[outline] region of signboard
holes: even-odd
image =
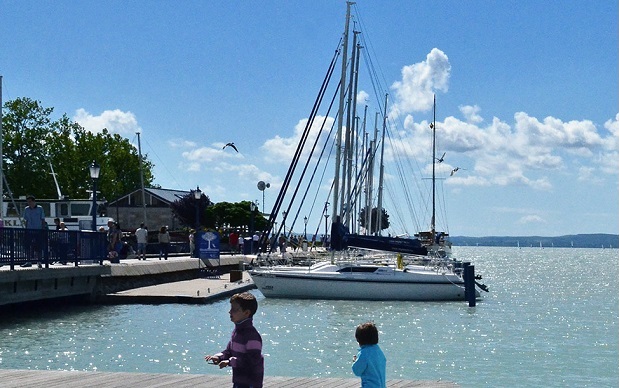
[[[198,250],[200,259],[220,259],[220,237],[218,233],[209,231],[207,232],[199,232],[198,234],[196,248]]]

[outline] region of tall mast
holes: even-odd
[[[352,183],[353,157],[356,140],[356,122],[355,118],[356,112],[355,72],[357,68],[356,64],[358,59],[357,44],[357,32],[353,30],[353,43],[351,51],[350,80],[349,79],[347,106],[346,133],[344,150],[345,158],[343,177],[345,176],[345,181],[343,194],[345,209],[342,209],[345,215],[343,222],[344,226],[351,227],[351,222],[353,209],[351,204],[355,201],[351,196],[353,190]]]
[[[435,221],[435,179],[436,179],[435,175],[436,155],[436,97],[434,94],[433,111],[433,121],[432,128],[433,132],[432,153],[432,206],[431,231],[433,240],[434,241],[435,234],[436,230]]]
[[[340,204],[339,192],[340,188],[340,179],[341,149],[343,126],[343,117],[345,101],[346,87],[346,73],[349,27],[350,7],[354,2],[347,2],[347,9],[344,34],[342,53],[342,65],[340,83],[340,90],[338,116],[338,122],[336,144],[336,152],[335,169],[333,191],[332,222],[336,222],[341,209],[343,208],[343,204]],[[342,201],[344,197],[342,196]]]
[[[382,214],[383,196],[384,174],[384,159],[385,137],[387,117],[387,111],[388,93],[385,96],[385,101],[383,118],[383,122],[381,146],[381,150],[379,172],[378,200],[377,211],[377,235],[381,235],[382,227]]]
[[[143,214],[143,222],[146,226],[147,222],[146,208],[145,197],[144,177],[143,170],[143,163],[141,149],[140,132],[137,132],[138,143],[139,163],[140,172],[141,184],[142,202]]]

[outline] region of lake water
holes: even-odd
[[[266,299],[256,290],[260,307],[253,322],[263,336],[266,374],[276,376],[354,377],[349,367],[357,348],[354,338],[355,325],[372,319],[380,329],[380,344],[388,359],[388,378],[453,381],[464,387],[552,387],[619,387],[619,251],[615,249],[586,249],[458,247],[454,250],[458,257],[472,261],[491,291],[475,308],[469,308],[465,302],[440,303],[319,301]],[[229,374],[230,369],[221,370],[205,363],[202,357],[224,349],[232,330],[228,315],[229,302],[222,301],[209,305],[143,305],[61,307],[53,311],[35,311],[0,317],[0,368],[210,374]]]

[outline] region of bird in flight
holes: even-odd
[[[438,163],[442,163],[444,160],[444,159],[446,152],[444,152],[442,156],[440,158],[436,158],[436,159]]]
[[[234,144],[233,142],[230,142],[226,144],[222,149],[224,149],[229,146],[229,147],[233,148],[238,154],[238,150],[237,148]]]
[[[453,176],[456,172],[460,170],[460,169],[465,170],[464,168],[456,167],[451,171],[450,176]]]

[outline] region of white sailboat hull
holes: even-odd
[[[443,273],[430,270],[398,270],[392,267],[384,267],[375,272],[361,272],[347,271],[336,265],[324,265],[316,267],[296,269],[292,267],[287,268],[259,269],[249,272],[254,282],[263,295],[268,298],[329,299],[353,300],[402,301],[465,301],[465,294],[464,283],[460,277],[452,273]],[[354,268],[370,268],[366,266],[355,266]]]

